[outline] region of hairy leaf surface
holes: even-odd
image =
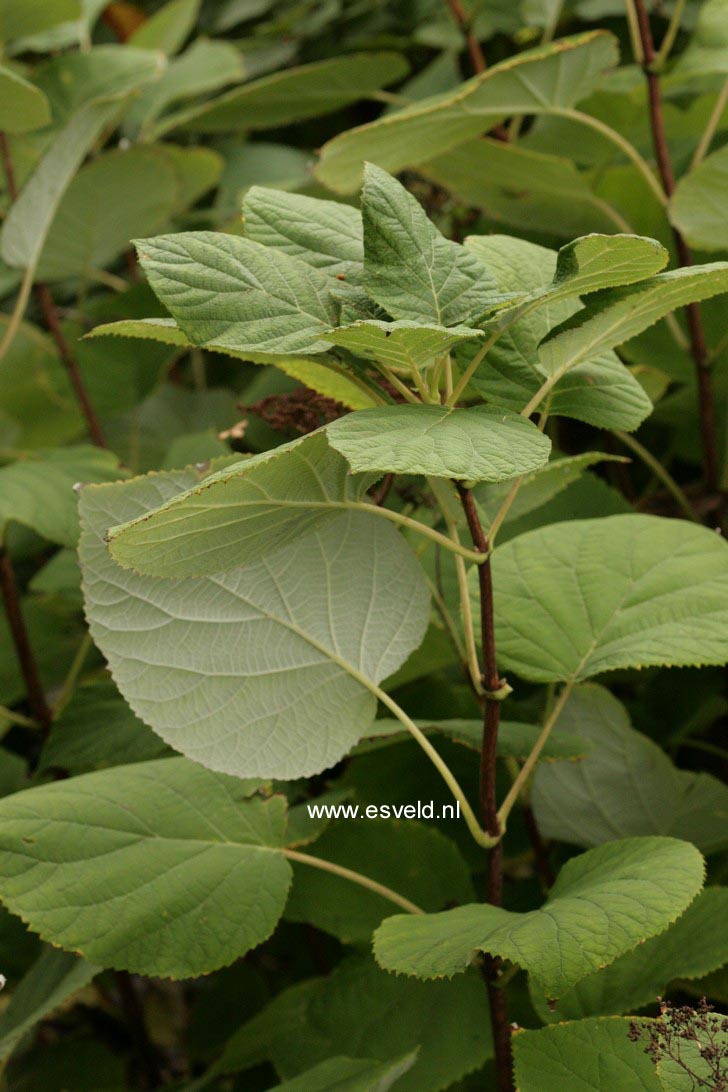
[[[359,513],[345,513],[268,558],[218,577],[172,580],[139,575],[119,567],[106,549],[104,537],[109,527],[144,514],[194,484],[194,475],[169,473],[106,487],[87,487],[80,496],[83,533],[80,550],[87,614],[94,640],[105,655],[119,689],[136,713],[173,747],[209,767],[238,775],[290,778],[313,774],[335,763],[354,745],[376,713],[374,686],[398,668],[423,637],[427,619],[427,593],[422,574],[407,544],[385,520]]]

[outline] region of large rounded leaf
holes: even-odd
[[[281,852],[285,822],[284,798],[246,800],[258,785],[214,774],[180,757],[83,775],[14,794],[0,802],[0,891],[5,904],[51,943],[79,952],[96,963],[150,975],[182,977],[200,975],[228,963],[270,936],[284,908],[292,869]]]
[[[294,778],[319,772],[339,760],[361,737],[376,713],[376,685],[397,669],[423,638],[429,610],[425,580],[407,544],[385,521],[360,513],[345,513],[264,560],[214,578],[171,580],[142,576],[119,567],[107,551],[103,537],[110,526],[144,514],[194,483],[194,474],[158,474],[106,487],[88,486],[81,494],[82,540],[80,550],[87,615],[95,642],[105,655],[120,690],[135,712],[176,749],[211,768],[243,776]]]
[[[680,521],[633,514],[555,524],[518,537],[496,551],[493,559],[496,594],[496,642],[503,666],[532,681],[580,681],[612,669],[656,665],[688,665],[723,664],[728,656],[728,547],[713,531]]]

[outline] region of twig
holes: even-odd
[[[634,437],[627,433],[615,429],[613,434],[618,439],[628,448],[635,453],[666,487],[688,519],[696,522],[700,522],[685,493],[659,460]]]
[[[698,395],[700,428],[704,475],[709,490],[716,490],[718,479],[718,458],[716,438],[716,425],[712,378],[709,366],[709,357],[699,303],[692,303],[686,307],[691,350],[695,367]],[[643,54],[643,69],[647,82],[653,145],[663,190],[668,200],[675,190],[675,181],[666,134],[659,72],[655,71],[657,59],[647,10],[643,0],[633,0],[636,12]],[[685,267],[692,265],[692,254],[681,232],[673,226],[673,230],[680,266]]]
[[[689,173],[697,168],[707,153],[725,109],[728,104],[728,78],[718,95],[712,112],[697,146],[690,164]]]
[[[501,825],[497,808],[496,784],[497,747],[501,702],[508,685],[499,677],[496,660],[492,574],[490,559],[490,546],[483,529],[472,492],[460,482],[455,481],[475,549],[488,558],[478,568],[480,598],[483,666],[482,683],[484,688],[483,735],[480,766],[480,788],[481,820],[486,831],[499,841],[488,851],[486,879],[486,900],[490,905],[501,906],[503,881]],[[496,1092],[513,1092],[513,1066],[505,990],[498,987],[501,960],[488,954],[482,964],[489,997],[496,1064]]]
[[[54,341],[62,361],[66,368],[93,442],[101,448],[106,448],[107,445],[96,414],[88,396],[76,359],[63,333],[56,305],[46,284],[39,282],[35,285],[36,295],[47,327]]]
[[[471,22],[459,0],[446,0],[455,21],[463,33],[466,41],[470,61],[475,75],[484,72],[487,66],[480,43],[472,29]]]
[[[290,860],[325,871],[357,884],[379,895],[410,914],[420,915],[424,913],[422,909],[390,888],[367,876],[323,858],[303,853],[290,849],[283,849],[283,855]]]
[[[478,75],[484,72],[487,66],[480,43],[472,28],[472,20],[467,14],[460,0],[445,0],[457,25],[465,37],[470,63],[474,74]],[[509,142],[509,133],[503,124],[498,124],[491,130],[489,135],[503,142]]]
[[[17,658],[26,687],[28,703],[34,719],[40,726],[43,738],[47,736],[52,720],[52,716],[29,639],[22,612],[19,593],[10,557],[5,547],[0,545],[0,589]]]

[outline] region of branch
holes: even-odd
[[[691,350],[695,368],[698,396],[703,469],[708,490],[716,490],[719,477],[715,414],[712,378],[709,366],[709,356],[699,303],[692,303],[686,308]],[[649,106],[653,145],[664,194],[669,200],[675,189],[675,181],[666,134],[659,72],[656,71],[657,59],[648,14],[644,0],[633,0],[636,13],[643,56],[642,68],[647,81]],[[680,265],[684,267],[692,265],[692,254],[681,232],[672,226]]]
[[[472,493],[462,482],[456,481],[455,485],[461,501],[474,546],[486,559],[478,568],[481,616],[483,665],[482,682],[484,688],[483,735],[480,766],[480,800],[483,826],[496,842],[488,852],[486,880],[486,900],[490,905],[501,906],[503,878],[502,859],[502,828],[497,809],[496,785],[497,745],[502,697],[508,692],[507,683],[498,676],[495,645],[493,591],[489,543],[484,532]],[[495,1052],[497,1092],[513,1092],[513,1065],[505,991],[498,986],[501,960],[488,954],[482,966],[488,992]]]
[[[480,74],[486,70],[486,63],[480,43],[473,32],[470,20],[459,0],[446,0],[455,21],[465,37],[471,64],[475,74]]]
[[[28,703],[34,719],[40,726],[44,739],[47,735],[52,721],[52,714],[48,704],[21,610],[20,597],[10,557],[5,547],[0,545],[0,590],[17,658],[26,687]]]

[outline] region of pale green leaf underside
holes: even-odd
[[[532,985],[531,992],[532,1000],[541,1018],[548,1023],[591,1016],[614,1015],[636,1011],[663,996],[670,983],[678,979],[698,979],[718,969],[728,962],[728,937],[725,930],[715,926],[728,918],[728,888],[708,887],[702,891],[677,921],[664,932],[633,949],[605,968],[586,977],[559,998],[555,1010],[550,1007],[544,994]]]
[[[373,475],[352,475],[346,460],[328,444],[325,430],[321,430],[227,467],[129,524],[111,527],[108,535],[112,557],[121,565],[152,576],[165,577],[200,576],[219,573],[258,561],[342,512],[342,505],[358,503],[374,479]]]
[[[193,475],[167,473],[110,486],[89,486],[81,494],[82,538],[80,550],[87,615],[95,643],[104,654],[119,689],[136,713],[173,747],[202,764],[235,775],[290,778],[314,774],[338,761],[360,738],[375,715],[376,701],[372,688],[398,668],[423,637],[428,615],[427,589],[413,553],[387,521],[359,513],[344,513],[255,564],[215,577],[173,581],[139,575],[118,566],[104,545],[107,528],[143,515],[196,484]]]
[[[524,759],[528,756],[540,732],[540,726],[519,722],[501,720],[499,728],[497,747],[499,756],[511,756]],[[417,724],[426,733],[433,731],[442,734],[478,752],[482,750],[483,720],[455,719],[436,721],[418,720]],[[540,759],[544,761],[566,759],[582,759],[588,752],[587,746],[574,734],[559,733],[551,736],[541,752]],[[359,749],[370,749],[389,738],[395,741],[408,736],[397,719],[382,718],[375,721],[367,731]]]
[[[328,1059],[303,1073],[276,1086],[278,1092],[387,1092],[413,1066],[418,1053],[418,1049],[390,1062],[378,1062],[368,1059],[356,1059],[342,1056]]]
[[[365,259],[363,283],[369,295],[395,318],[449,326],[466,323],[480,316],[497,302],[496,282],[488,269],[473,252],[442,236],[416,199],[393,177],[372,164],[366,164],[362,204]]]
[[[227,132],[275,128],[339,109],[406,75],[409,68],[406,61],[400,54],[367,52],[334,58],[273,73],[171,117],[160,128],[160,133],[181,126],[187,131],[206,133]]]
[[[73,488],[76,483],[111,481],[123,476],[117,457],[111,452],[87,445],[81,445],[39,453],[0,469],[0,529],[8,522],[19,522],[52,542],[74,548],[78,539],[77,499]]]
[[[257,785],[212,773],[179,757],[84,775],[17,793],[0,801],[0,889],[5,904],[45,938],[65,948],[78,951],[99,964],[151,975],[187,977],[206,973],[228,963],[270,936],[284,907],[291,878],[291,868],[281,854],[286,805],[281,797],[243,801]]]
[[[573,690],[549,739],[578,738],[589,755],[581,768],[536,771],[530,799],[541,831],[546,838],[589,847],[618,838],[636,835],[663,834],[691,841],[706,855],[728,848],[728,786],[710,774],[678,769],[655,741],[633,729],[623,706],[608,691],[594,684],[585,684]],[[564,808],[563,801],[569,799],[569,808]]]
[[[644,1044],[632,1042],[629,1038],[630,1021],[621,1017],[578,1021],[535,1030],[520,1031],[513,1039],[515,1071],[519,1092],[617,1092],[664,1092],[651,1060],[644,1052]]]
[[[728,291],[728,261],[668,271],[638,284],[604,291],[588,299],[585,308],[552,333],[542,344],[538,352],[541,365],[549,375],[560,375],[592,356],[610,350],[636,336],[675,309]]]
[[[243,203],[243,217],[245,228],[245,237],[264,246],[276,248],[334,276],[360,273],[364,257],[361,213],[352,206],[333,201],[327,201],[285,191],[253,186],[247,191]]]
[[[316,353],[326,350],[325,331],[336,324],[336,312],[329,293],[329,282],[323,273],[294,258],[241,237],[212,232],[188,232],[137,241],[140,261],[156,294],[183,331],[195,345],[215,344],[222,349],[272,353]]]
[[[158,77],[162,69],[163,58],[158,53],[126,47],[117,51],[109,49],[103,51],[106,73],[104,82],[94,87],[95,95],[74,112],[52,143],[9,211],[3,226],[1,247],[2,259],[13,268],[30,268],[38,260],[56,211],[64,193],[89,149],[103,129],[118,113],[120,100],[136,88]]]
[[[411,370],[424,368],[462,342],[483,337],[483,331],[461,326],[447,327],[403,320],[391,322],[375,320],[357,322],[327,332],[327,340],[350,351],[358,356],[375,361],[388,367]]]
[[[428,475],[474,481],[504,481],[538,468],[547,461],[551,442],[533,423],[512,412],[487,406],[449,408],[429,405],[397,405],[356,412],[341,418],[326,427],[330,444],[344,456],[354,471],[395,472]]]
[[[630,514],[551,525],[520,536],[495,551],[493,562],[496,593],[496,642],[502,666],[531,681],[580,681],[610,669],[656,665],[686,665],[723,664],[728,657],[728,551],[724,542],[710,530],[688,523],[643,515]]]
[[[360,387],[356,385],[345,375],[331,367],[326,356],[314,358],[283,353],[239,352],[216,343],[206,343],[203,347],[206,351],[222,353],[248,362],[273,365],[290,377],[352,409],[364,409],[374,404],[373,399]],[[147,318],[122,320],[97,326],[86,336],[90,338],[108,336],[153,340],[183,348],[192,348],[194,343],[186,336],[172,318]]]
[[[591,93],[604,72],[618,61],[616,40],[605,32],[591,32],[523,53],[496,65],[453,90],[387,115],[372,123],[343,132],[325,145],[316,172],[318,179],[333,190],[354,192],[360,183],[363,160],[369,160],[392,172],[424,162],[490,129],[500,120],[511,115],[544,113],[573,106],[575,102]]]
[[[0,1017],[0,1059],[5,1058],[14,1048],[23,1035],[42,1019],[51,1013],[75,993],[89,983],[98,972],[100,968],[66,952],[49,949],[41,954],[14,991],[9,1003]]]
[[[0,130],[11,133],[26,132],[43,127],[50,122],[50,109],[48,101],[43,92],[10,68],[0,65]]]
[[[386,919],[374,937],[375,957],[385,969],[426,978],[449,976],[464,970],[479,950],[508,959],[527,970],[550,997],[556,997],[590,973],[638,945],[642,940],[660,933],[683,912],[702,887],[704,867],[700,853],[690,844],[667,838],[636,838],[601,846],[569,861],[562,869],[546,903],[538,910],[520,914],[487,905],[470,905],[422,917],[398,915]]]

